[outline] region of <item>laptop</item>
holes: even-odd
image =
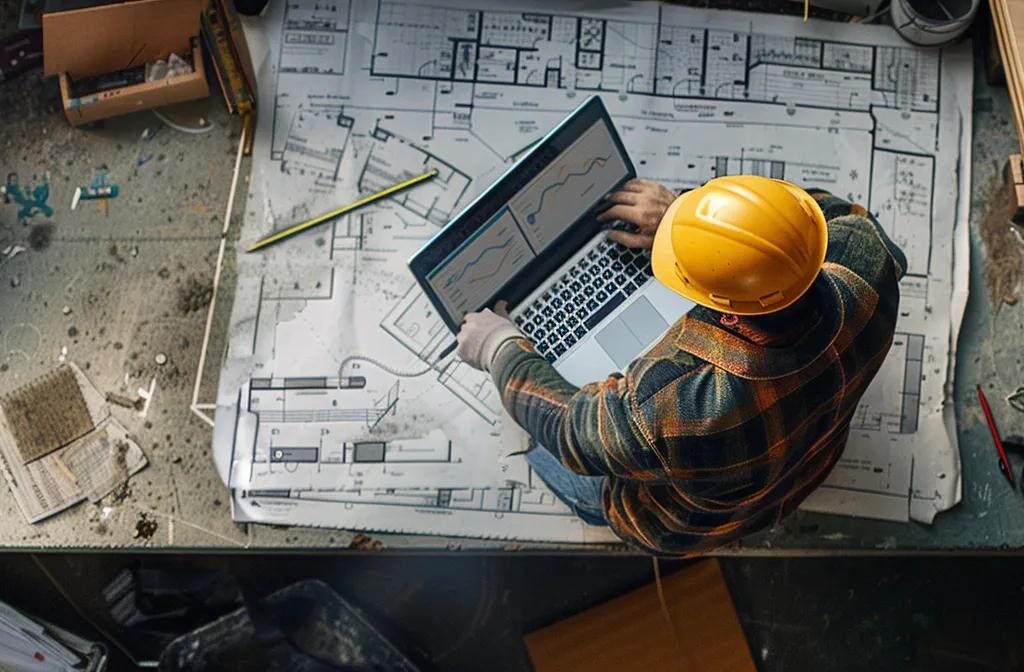
[[[653,279],[649,252],[632,250],[608,240],[596,216],[611,205],[603,197],[637,176],[636,171],[601,99],[595,95],[584,102],[454,218],[408,262],[414,276],[450,330],[456,334],[465,315],[506,299],[511,318],[566,379],[579,386],[625,368],[659,339],[693,304]]]

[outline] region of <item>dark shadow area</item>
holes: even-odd
[[[729,559],[721,562],[755,660],[763,672],[797,670],[840,671],[963,672],[1024,669],[1024,644],[1018,635],[1024,628],[1024,564],[1013,558],[883,558],[873,559]],[[93,622],[117,636],[99,592],[120,570],[140,561],[151,567],[206,568],[228,571],[256,595],[265,595],[303,578],[322,579],[382,629],[402,648],[427,660],[438,670],[518,671],[531,669],[521,635],[654,580],[650,559],[639,557],[574,558],[560,557],[351,556],[347,557],[217,556],[44,555],[38,557]],[[70,608],[29,555],[0,555],[0,599],[89,636],[101,637]],[[129,660],[115,650],[113,670],[130,669]],[[679,562],[662,562],[666,575],[682,566]],[[156,651],[132,650],[140,658],[155,657]],[[130,648],[139,642],[121,641]]]

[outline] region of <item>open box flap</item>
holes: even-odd
[[[138,0],[78,10],[43,14],[44,73],[52,76],[66,71],[73,79],[103,74],[166,58],[173,52],[181,55],[190,52],[190,38],[199,34],[200,27],[200,0]]]

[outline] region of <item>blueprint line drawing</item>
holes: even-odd
[[[597,167],[603,166],[611,156],[609,155],[590,158],[579,171],[573,172],[569,172],[564,175],[559,175],[557,180],[544,187],[533,209],[526,214],[526,223],[534,226],[537,222],[537,216],[544,208],[545,199],[550,195],[554,198],[563,187],[575,178],[586,177]]]
[[[527,443],[502,410],[500,395],[487,375],[439,354],[455,339],[408,271],[406,260],[514,161],[590,94],[602,96],[640,176],[683,190],[721,175],[756,174],[825,189],[866,207],[907,254],[899,321],[892,350],[852,419],[847,449],[830,478],[804,504],[812,510],[927,522],[960,500],[958,451],[946,423],[955,338],[964,304],[970,153],[971,62],[969,45],[919,50],[887,28],[692,8],[649,2],[592,10],[555,2],[513,2],[480,7],[465,0],[346,0],[328,3],[296,0],[273,4],[255,27],[271,55],[258,83],[261,109],[274,111],[256,129],[253,166],[239,251],[263,234],[433,168],[438,178],[255,256],[237,254],[238,281],[218,394],[214,452],[220,474],[233,491],[237,519],[414,533],[546,541],[607,542],[610,537],[578,522],[533,475],[520,453]],[[554,171],[524,190],[502,211],[523,235],[502,237],[504,220],[492,221],[472,263],[442,271],[443,301],[469,306],[497,266],[518,263],[546,243],[532,238],[530,220],[558,214],[559,204],[579,197],[581,171],[600,174],[609,158],[587,146],[562,173]]]
[[[312,525],[323,525],[322,511],[345,510],[364,519],[361,529],[415,533],[419,531],[413,522],[418,515],[428,515],[436,519],[438,533],[453,536],[488,536],[512,539],[521,537],[513,532],[503,532],[503,522],[512,519],[528,524],[535,541],[564,541],[584,543],[612,543],[616,538],[606,527],[590,526],[580,521],[546,488],[527,482],[491,488],[445,488],[357,490],[330,492],[300,492],[279,489],[236,491],[233,497],[243,520],[255,522],[271,522],[275,519]],[[286,504],[285,518],[277,518],[276,508]]]
[[[501,412],[501,405],[500,394],[488,376],[484,376],[478,371],[460,361],[452,361],[438,373],[438,381],[468,406],[486,422],[492,426],[498,423]]]
[[[469,176],[438,156],[378,126],[370,134],[375,141],[358,179],[358,186],[361,192],[373,193],[430,170],[435,170],[439,173],[419,189],[403,191],[391,200],[398,203],[415,215],[439,225],[446,224],[472,180]]]
[[[874,213],[885,230],[906,254],[908,263],[907,275],[927,277],[929,269],[932,251],[932,215],[935,189],[934,180],[935,172],[934,157],[877,149],[875,153],[873,169],[891,175],[891,181],[884,182],[880,180],[873,183],[872,204]]]
[[[427,298],[418,284],[413,281],[400,301],[398,301],[381,322],[381,328],[424,362],[432,361],[443,348],[447,346],[451,339],[451,334],[438,315],[434,306]]]
[[[890,366],[880,375],[893,376],[899,379],[891,384],[899,386],[900,394],[892,399],[892,408],[887,411],[868,404],[862,404],[858,409],[850,425],[856,430],[911,434],[917,432],[921,411],[921,395],[926,375],[924,370],[925,356],[925,336],[920,334],[896,333],[894,339],[890,355],[903,363],[903,368]]]
[[[252,378],[243,394],[240,404],[253,425],[250,441],[236,460],[247,468],[245,481],[252,490],[279,489],[283,484],[295,493],[382,488],[392,489],[405,484],[418,467],[433,467],[435,481],[444,485],[460,485],[465,477],[461,474],[463,458],[454,451],[452,441],[436,429],[421,436],[397,436],[392,432],[385,437],[375,431],[381,424],[393,419],[401,402],[400,380],[377,382],[369,376],[354,375],[341,377]],[[503,472],[507,479],[523,479],[525,471],[508,469]]]
[[[347,0],[333,0],[329,2],[306,3],[292,2],[285,3],[280,48],[279,68],[282,73],[344,75],[351,5]]]
[[[324,378],[289,378],[279,381],[272,379],[251,379],[247,407],[265,423],[278,424],[299,423],[303,425],[320,422],[352,422],[365,423],[368,429],[372,429],[385,417],[394,410],[399,398],[399,382],[397,381],[368,407],[346,404],[344,400],[344,390],[362,390],[365,386],[365,378],[359,377],[332,379]]]
[[[281,166],[282,172],[301,175],[309,174],[317,180],[325,183],[337,181],[340,163],[349,139],[354,119],[329,111],[308,111],[300,109],[293,117],[285,140]]]

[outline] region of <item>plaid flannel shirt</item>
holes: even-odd
[[[898,313],[899,281],[906,268],[905,256],[864,208],[820,191],[811,191],[828,220],[829,242],[823,270],[801,301],[778,313],[753,317],[733,316],[698,307],[678,321],[661,340],[622,373],[577,389],[560,375],[524,338],[507,341],[498,351],[490,368],[507,410],[520,425],[575,473],[607,476],[602,503],[610,526],[622,539],[651,552],[686,555],[709,551],[776,522],[793,510],[830,473],[846,442],[851,416],[891,346]]]

